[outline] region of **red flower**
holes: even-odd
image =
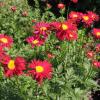
[[[11,10],[14,12],[15,12],[17,8],[15,7],[17,6],[11,6]]]
[[[75,24],[73,24],[69,19],[68,21],[61,23],[59,28],[57,29],[56,34],[56,35],[59,40],[63,40],[67,38],[68,37],[67,33],[68,35],[70,30],[71,34],[74,32],[75,33],[77,30],[77,28]],[[75,35],[76,34],[74,34],[74,35]],[[67,37],[66,38],[66,36],[67,36]]]
[[[13,43],[13,39],[9,36],[2,34],[0,34],[0,46],[5,47],[11,47],[12,43]]]
[[[60,9],[62,9],[66,6],[62,3],[60,3],[56,6]]]
[[[83,14],[82,17],[82,22],[86,25],[84,26],[89,27],[93,22],[92,18],[87,14]]]
[[[100,28],[94,28],[92,32],[94,36],[98,39],[100,39]]]
[[[76,32],[72,31],[68,30],[70,31],[67,31],[66,38],[68,41],[77,40],[78,36]]]
[[[94,56],[94,52],[92,51],[88,51],[86,54],[88,58],[93,58]]]
[[[27,38],[26,37],[26,41],[33,46],[31,47],[34,48],[34,46],[41,46],[44,42],[45,41],[39,38],[40,37],[31,36]]]
[[[93,12],[92,11],[88,11],[87,13],[93,21],[98,21],[99,20],[99,16]]]
[[[73,20],[74,21],[75,21],[79,22],[82,18],[82,13],[73,11],[72,10],[69,14],[69,18]]]
[[[95,60],[95,61],[92,62],[92,63],[95,68],[100,68],[100,62]]]
[[[35,31],[34,33],[37,33],[35,32],[42,34],[42,35],[46,35],[48,32],[47,31],[49,30],[50,26],[48,23],[44,22],[38,22],[38,24],[37,22],[35,26],[33,26],[33,27]]]
[[[79,1],[77,0],[70,0],[74,3],[77,3]]]
[[[48,62],[45,60],[46,61],[37,60],[33,60],[29,65],[30,70],[31,69],[28,73],[34,77],[32,78],[35,78],[39,83],[40,85],[42,83],[43,79],[47,78],[50,79],[51,78],[52,66],[51,68],[52,65]]]
[[[99,52],[100,52],[100,44],[97,44],[96,47],[96,51]]]
[[[16,59],[14,61],[13,59],[9,59],[9,60],[7,64],[3,64],[4,69],[4,73],[6,77],[10,77],[14,75],[19,75],[23,74],[23,70],[25,70],[25,67],[26,63],[24,59],[25,58],[20,57],[16,57]]]

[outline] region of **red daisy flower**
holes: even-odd
[[[99,16],[95,13],[91,11],[88,11],[87,13],[93,21],[98,21],[99,20]]]
[[[38,24],[37,22],[35,26],[33,26],[33,27],[35,31],[43,35],[45,35],[50,32],[46,32],[49,30],[50,26],[48,23],[44,22],[38,22]]]
[[[69,35],[69,29],[71,33],[78,31],[77,30],[77,28],[75,24],[74,24],[69,20],[63,23],[61,23],[60,27],[57,29],[56,34],[56,35],[59,40],[63,40],[68,37],[66,37],[67,35],[68,33]]]
[[[6,77],[10,77],[14,75],[19,75],[23,74],[23,70],[25,70],[26,60],[25,62],[24,58],[20,57],[16,57],[15,60],[11,59],[10,58],[7,64],[3,64],[2,66],[4,67],[4,73]]]
[[[74,20],[72,21],[78,21],[79,22],[82,18],[82,13],[73,11],[72,10],[69,14],[69,18],[72,19]]]
[[[13,43],[13,39],[9,36],[2,34],[0,34],[0,46],[5,47],[11,47],[12,43]]]
[[[34,48],[34,46],[39,46],[43,45],[44,41],[45,40],[38,38],[40,37],[31,36],[27,38],[26,37],[26,41],[33,46],[31,47]]]
[[[66,38],[68,41],[77,40],[78,36],[76,32],[72,31],[68,30],[70,31],[67,31]]]
[[[82,17],[82,22],[86,25],[84,26],[89,27],[93,22],[92,18],[87,14],[83,14]]]
[[[29,68],[31,68],[31,69],[28,73],[34,77],[32,78],[35,78],[39,83],[40,85],[42,83],[43,79],[47,78],[50,79],[51,78],[52,66],[51,68],[52,65],[48,62],[45,60],[46,61],[36,60],[38,61],[34,60],[29,64]]]
[[[100,39],[100,28],[94,28],[92,32],[94,36],[98,39]]]

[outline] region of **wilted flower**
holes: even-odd
[[[11,9],[14,13],[17,9],[16,6],[11,6]]]

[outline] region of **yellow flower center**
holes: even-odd
[[[40,30],[42,31],[46,31],[48,29],[45,27],[41,27]]]
[[[0,40],[4,43],[8,43],[8,40],[5,38],[1,38]]]
[[[36,66],[36,72],[40,73],[44,71],[44,68],[41,66]]]
[[[88,19],[89,21],[89,17],[87,16],[83,16],[83,19],[87,21]]]
[[[62,28],[63,30],[67,30],[68,28],[68,26],[64,24],[62,24]]]
[[[100,32],[97,32],[97,36],[100,36]]]
[[[14,63],[15,61],[14,60],[10,60],[8,64],[8,68],[11,70],[15,69],[15,64]]]
[[[32,43],[34,44],[36,44],[40,41],[36,40],[33,40]]]

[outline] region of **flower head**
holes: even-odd
[[[4,73],[6,77],[10,77],[14,75],[19,75],[23,74],[23,70],[25,70],[26,60],[25,62],[24,58],[20,57],[16,57],[15,60],[10,58],[7,62],[7,63],[2,65],[4,68]]]
[[[40,39],[40,37],[31,36],[27,38],[26,37],[26,41],[33,46],[31,47],[34,48],[34,46],[41,46],[44,42],[44,40]]]
[[[33,26],[34,30],[39,32],[38,33],[42,34],[43,35],[47,34],[48,32],[47,31],[49,30],[50,26],[48,23],[44,22],[39,22],[34,25],[36,26]]]
[[[5,47],[11,47],[12,43],[13,43],[13,39],[9,36],[2,34],[0,34],[0,46]]]
[[[34,60],[29,64],[29,68],[31,68],[31,69],[28,73],[33,76],[34,80],[35,79],[41,84],[43,80],[44,79],[48,78],[49,80],[51,78],[52,66],[51,68],[52,65],[48,62],[46,60],[44,61],[38,60]]]
[[[93,22],[92,18],[87,14],[83,14],[82,17],[82,22],[86,25],[84,26],[89,27]]]
[[[92,34],[96,37],[94,38],[100,39],[100,28],[94,28],[92,32]]]
[[[73,19],[71,20],[78,22],[82,19],[82,13],[73,11],[72,10],[69,14],[69,19]]]

